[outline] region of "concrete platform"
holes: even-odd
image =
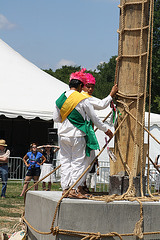
[[[59,226],[59,229],[74,230],[81,231],[92,232],[104,234],[111,232],[116,232],[120,234],[125,233],[133,233],[135,226],[136,222],[140,219],[140,206],[138,202],[116,201],[109,203],[102,201],[87,200],[71,199],[64,199],[61,203],[59,211],[54,226]],[[46,232],[50,232],[50,229],[52,222],[56,206],[61,196],[62,192],[55,192],[29,191],[26,198],[25,215],[28,222],[36,229],[40,231]],[[160,202],[143,202],[144,232],[151,232],[160,231]],[[36,233],[33,229],[28,228],[28,232],[29,240],[51,240],[55,239],[62,240],[78,240],[82,238],[60,235],[60,234],[56,237],[52,235],[43,235]],[[143,239],[160,239],[160,235],[156,234],[157,235],[145,235]],[[132,237],[123,237],[124,240],[135,239],[137,238],[134,236]],[[120,239],[117,237],[110,237],[108,238],[102,238],[105,239]]]

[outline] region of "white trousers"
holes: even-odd
[[[95,173],[89,173],[91,170],[94,164],[93,163],[92,165],[87,172],[86,179],[86,184],[89,189],[90,187],[93,188],[95,187]],[[96,157],[95,150],[91,150],[90,155],[90,157],[86,157],[86,158],[88,162],[88,164],[89,166],[94,159]]]
[[[39,179],[39,180],[46,176],[48,174],[52,171],[54,170],[52,169],[54,169],[52,164],[44,163],[41,167],[41,173]],[[42,181],[43,182],[48,182],[46,183],[50,182],[52,183],[56,181],[55,172],[51,174]]]
[[[61,173],[61,184],[62,190],[64,190],[72,186],[86,169],[88,165],[88,161],[86,160],[86,156],[85,152],[86,144],[85,137],[76,137],[78,138],[70,137],[65,137],[61,136],[60,139],[60,153]],[[77,186],[82,186],[85,180],[86,174],[81,178],[81,180],[72,188],[75,189],[79,187]]]

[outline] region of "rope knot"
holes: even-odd
[[[142,228],[143,218],[142,218],[136,223],[134,231],[134,235],[140,238],[141,239],[143,239],[144,235],[143,237],[143,232]]]
[[[101,237],[101,233],[99,232],[97,232],[97,236],[96,239],[100,239]]]
[[[53,236],[58,234],[59,232],[59,227],[57,225],[56,227],[51,229],[51,231],[53,235]]]

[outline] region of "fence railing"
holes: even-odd
[[[109,179],[110,169],[109,162],[103,161],[98,160],[100,161],[98,161],[99,165],[99,175],[96,174],[97,172],[96,170],[95,176],[95,191],[98,192],[108,192],[109,188]]]
[[[99,175],[95,174],[97,173],[94,174],[95,182],[95,188],[94,190],[98,192],[105,192],[109,190],[109,181],[110,169],[109,162],[99,160]],[[23,183],[26,173],[27,168],[26,167],[21,157],[11,157],[9,158],[8,167],[9,171],[8,172],[8,179],[11,180],[19,180]],[[152,167],[149,171],[149,181],[150,191],[152,188],[152,192],[155,192],[156,179],[158,174],[159,174],[157,170],[156,169]],[[55,180],[56,182],[60,182],[60,175],[61,171],[60,168],[56,171],[55,176]],[[59,159],[55,159],[56,161],[56,167],[59,166],[60,162]],[[147,164],[145,174],[147,175]]]
[[[10,157],[8,163],[8,179],[11,180],[23,180],[25,178],[26,168],[26,167],[22,159],[23,158],[17,157]]]

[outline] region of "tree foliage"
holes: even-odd
[[[106,63],[105,62],[97,66],[98,73],[96,77],[95,94],[95,96],[101,98],[101,99],[105,97],[109,94],[111,89],[114,84],[115,73],[116,63],[116,57],[118,56],[112,56],[109,61],[110,62]]]
[[[54,73],[52,69],[47,70],[43,70],[46,72],[56,78],[67,84],[69,83],[69,78],[71,73],[73,72],[80,71],[81,67],[79,66],[65,66],[67,65],[63,66],[61,67],[63,68],[57,69],[56,70]]]
[[[154,15],[154,19],[153,38],[153,48],[152,67],[152,104],[151,111],[156,113],[160,113],[160,93],[159,89],[160,83],[160,0],[155,0]]]
[[[106,97],[109,93],[114,83],[115,70],[116,62],[116,56],[112,56],[108,63],[105,63],[105,62],[97,66],[97,69],[93,70],[95,71],[89,70],[85,72],[91,73],[95,78],[96,80],[95,90],[93,95],[97,97],[98,98],[102,98]],[[71,73],[76,71],[80,71],[81,67],[82,66],[67,66],[65,65],[58,69],[57,68],[55,72],[51,69],[47,70],[43,70],[46,72],[56,78],[62,81],[67,84],[69,83],[69,78]]]

